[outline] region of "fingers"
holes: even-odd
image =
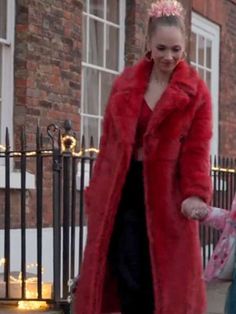
[[[194,219],[199,220],[204,218],[208,213],[207,208],[194,208],[191,213],[191,215],[190,215],[192,219]]]
[[[189,219],[199,220],[204,218],[208,213],[207,205],[200,199],[196,197],[191,197],[183,201],[181,208],[181,211],[184,216]]]

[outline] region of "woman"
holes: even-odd
[[[196,72],[184,61],[185,35],[182,6],[176,1],[162,0],[153,4],[149,11],[148,40],[148,53],[140,62],[124,71],[115,81],[106,110],[99,154],[95,165],[92,179],[85,195],[88,218],[88,236],[84,259],[76,291],[75,314],[96,314],[118,312],[125,314],[203,314],[205,310],[205,290],[202,273],[197,219],[202,218],[206,213],[206,204],[210,199],[211,193],[209,171],[209,145],[212,132],[211,119],[211,105],[209,93],[205,85]]]

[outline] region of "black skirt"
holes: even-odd
[[[117,280],[119,295],[121,303],[122,313],[128,314],[137,313],[153,314],[153,297],[152,276],[149,249],[149,244],[147,234],[145,207],[143,176],[143,165],[141,161],[132,160],[123,189],[113,233],[110,245],[109,256],[109,262]]]

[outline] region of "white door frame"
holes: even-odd
[[[212,41],[212,66],[211,87],[211,91],[213,107],[213,137],[211,149],[211,155],[218,155],[219,149],[219,75],[220,53],[220,27],[216,24],[213,23],[207,19],[192,11],[192,31],[205,37]]]

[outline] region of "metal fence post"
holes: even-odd
[[[52,143],[53,157],[52,163],[53,179],[53,276],[54,280],[53,281],[53,285],[54,299],[55,303],[59,303],[61,295],[61,150],[60,131],[55,124],[52,124],[47,127],[48,134],[51,139]],[[58,134],[58,140],[55,139],[56,134]]]
[[[68,282],[71,276],[71,269],[70,265],[72,256],[70,250],[71,245],[70,244],[70,227],[73,228],[70,224],[72,211],[71,210],[71,205],[72,197],[71,193],[72,185],[72,164],[73,153],[75,149],[76,145],[76,139],[75,135],[72,130],[71,122],[67,119],[64,123],[64,128],[65,132],[61,136],[62,147],[63,161],[63,254],[63,298],[67,299],[69,292]]]
[[[8,300],[9,296],[9,289],[10,267],[10,219],[11,213],[10,192],[10,150],[9,135],[8,128],[6,128],[5,145],[6,148],[5,153],[5,212],[4,233],[5,240],[4,245],[4,258],[5,262],[4,269],[4,280],[6,283],[6,291],[5,295]]]

